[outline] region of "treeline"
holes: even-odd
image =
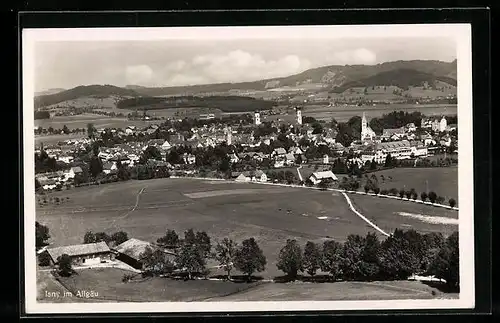
[[[279,253],[277,268],[285,273],[285,277],[280,277],[280,281],[287,281],[299,279],[312,280],[299,276],[300,272],[307,273],[313,280],[319,270],[324,273],[328,273],[328,277],[317,277],[321,280],[334,281],[340,280],[347,281],[372,281],[405,280],[414,275],[432,275],[439,279],[444,279],[450,289],[459,289],[459,254],[458,231],[446,238],[440,233],[433,233],[421,234],[414,230],[403,231],[397,228],[393,234],[381,242],[376,234],[369,233],[364,237],[357,235],[349,235],[343,244],[334,240],[325,241],[322,245],[308,241],[303,250],[296,240],[289,239]]]
[[[388,129],[399,128],[405,126],[406,124],[413,123],[418,127],[420,127],[421,119],[426,117],[422,113],[417,111],[409,113],[402,111],[393,111],[392,113],[385,114],[381,117],[377,118],[372,118],[369,123],[370,126],[375,133],[381,135],[384,129]]]
[[[35,120],[42,119],[50,119],[50,113],[47,111],[35,111],[34,114],[34,118]]]
[[[209,96],[205,97],[191,96],[182,96],[180,97],[141,97],[124,99],[118,102],[116,106],[120,109],[136,109],[149,110],[175,108],[195,107],[200,108],[216,108],[226,112],[252,112],[256,110],[268,110],[272,108],[275,103],[250,97],[234,96]]]

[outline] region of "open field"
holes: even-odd
[[[453,115],[457,114],[457,105],[425,105],[403,104],[393,104],[389,105],[385,104],[378,104],[375,106],[364,106],[360,107],[352,106],[341,106],[329,107],[325,105],[317,105],[311,104],[305,106],[302,111],[303,116],[310,116],[320,120],[331,120],[331,118],[335,118],[338,122],[345,122],[354,116],[361,116],[364,111],[368,120],[376,117],[380,117],[393,111],[404,111],[410,113],[416,111],[420,112],[427,116]],[[270,121],[280,119],[291,122],[295,119],[295,113],[293,111],[287,115],[276,115],[264,116],[262,117],[263,121]]]
[[[229,237],[239,242],[250,237],[255,237],[267,257],[268,263],[262,277],[274,277],[281,274],[276,267],[277,255],[287,239],[296,239],[302,246],[309,240],[320,243],[332,238],[343,242],[350,233],[364,235],[375,230],[350,210],[343,196],[337,192],[312,190],[304,188],[276,187],[249,183],[223,182],[188,179],[157,179],[145,181],[131,181],[124,183],[116,183],[52,193],[53,196],[68,197],[62,205],[37,207],[37,221],[49,226],[53,246],[82,243],[84,233],[90,229],[94,232],[105,231],[109,233],[121,230],[128,232],[129,236],[148,241],[155,241],[169,228],[181,233],[190,228],[204,230],[215,240]],[[433,216],[454,216],[455,212],[412,203],[366,196],[355,196],[352,201],[359,204],[359,211],[376,223],[381,222],[383,229],[392,230],[411,222],[413,228],[420,231],[446,231],[450,228],[445,225],[433,224],[400,215],[393,212],[429,214]]]
[[[35,146],[37,147],[42,143],[45,145],[54,145],[60,142],[70,139],[76,139],[86,137],[86,134],[82,134],[80,133],[78,134],[69,134],[49,135],[35,136]]]
[[[354,206],[358,211],[383,230],[388,233],[392,232],[396,229],[414,229],[422,233],[433,232],[440,232],[447,236],[458,229],[458,211],[452,210],[401,200],[354,194],[350,194],[349,196]]]
[[[428,286],[421,282],[415,281],[393,281],[389,282],[351,282],[317,283],[297,282],[277,284],[263,284],[242,292],[212,300],[227,301],[287,301],[306,300],[323,301],[352,300],[361,301],[366,300],[417,299],[440,298],[457,298],[459,294],[444,294],[435,288]],[[432,295],[432,291],[436,292],[436,296]]]
[[[156,277],[143,279],[139,276],[134,280],[124,284],[121,280],[126,271],[110,268],[79,270],[77,274],[70,277],[60,279],[66,288],[56,281],[54,286],[44,285],[39,285],[39,302],[102,302],[106,301],[123,302],[131,301],[138,302],[198,301],[283,301],[312,300],[316,301],[339,300],[422,299],[431,298],[456,298],[458,294],[444,294],[437,289],[417,281],[363,282],[311,283],[302,282],[280,283],[263,282],[241,283],[213,280],[200,280],[182,281]],[[64,291],[71,291],[74,296],[81,290],[97,293],[97,297],[84,299],[73,296],[50,298],[44,295],[45,290],[51,292],[60,291],[60,295],[64,295]],[[47,271],[42,274],[50,275]]]
[[[415,189],[419,195],[420,200],[420,193],[426,191],[434,191],[438,196],[442,196],[446,199],[444,204],[448,204],[449,198],[454,198],[459,206],[458,199],[458,167],[435,167],[433,168],[397,168],[375,172],[367,174],[370,177],[373,173],[377,176],[380,189],[388,189],[395,188],[399,190],[405,188],[405,190]],[[386,180],[382,181],[381,179],[382,174]],[[393,179],[389,180],[389,176]]]
[[[201,301],[210,298],[228,295],[240,292],[260,284],[259,282],[247,283],[234,283],[225,281],[211,280],[193,280],[189,281],[177,280],[156,277],[152,278],[142,278],[138,275],[136,280],[125,283],[121,281],[124,274],[130,274],[130,272],[112,268],[96,268],[90,269],[79,270],[77,274],[67,278],[61,278],[62,283],[74,294],[80,290],[93,291],[98,293],[97,299],[110,301],[127,302],[133,301],[138,302],[186,301]],[[73,296],[70,301],[75,298]]]
[[[93,123],[97,129],[110,128],[124,128],[130,125],[134,125],[138,127],[146,127],[151,124],[157,124],[162,122],[161,120],[151,121],[144,121],[140,120],[136,121],[131,121],[126,118],[109,117],[107,116],[91,114],[81,114],[83,115],[69,116],[58,116],[47,119],[41,119],[35,120],[34,126],[41,126],[46,129],[50,127],[61,129],[65,124],[69,129],[82,128],[86,129],[88,123]]]

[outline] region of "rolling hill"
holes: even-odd
[[[114,86],[112,85],[90,85],[88,86],[80,86],[67,90],[53,94],[43,95],[35,97],[34,101],[35,108],[38,108],[59,103],[66,101],[73,100],[83,97],[107,97],[112,95],[121,96],[130,96],[134,97],[141,96],[133,90]]]
[[[338,93],[352,87],[386,85],[393,85],[403,88],[410,86],[419,86],[425,81],[431,86],[437,81],[456,86],[456,60],[452,62],[446,62],[431,60],[414,60],[410,61],[395,61],[372,65],[347,65],[343,66],[337,65],[326,66],[310,69],[298,74],[285,77],[261,80],[251,82],[229,83],[209,84],[186,86],[166,87],[147,87],[136,85],[128,85],[124,87],[118,87],[110,85],[98,85],[82,86],[52,94],[35,96],[35,108],[47,106],[82,97],[103,97],[108,96],[141,97],[176,96],[195,95],[202,93],[220,93],[232,90],[248,90],[263,91],[276,88],[310,83],[326,85],[329,90]]]
[[[369,77],[345,83],[340,86],[334,86],[331,92],[341,93],[350,88],[355,87],[389,86],[396,86],[403,89],[407,89],[411,86],[421,86],[425,83],[432,87],[439,81],[455,86],[457,85],[457,80],[446,76],[436,76],[436,75],[412,69],[401,68],[388,71],[381,72]]]

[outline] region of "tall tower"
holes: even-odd
[[[364,111],[362,117],[362,122],[361,127],[362,125],[361,132],[361,140],[363,140],[367,135],[367,121]]]
[[[232,132],[231,127],[227,127],[229,128],[226,128],[226,142],[228,146],[232,144]]]
[[[300,125],[302,125],[302,111],[301,107],[296,107],[296,113],[297,123]]]
[[[259,111],[255,111],[254,117],[255,123],[255,125],[260,125],[261,123],[260,117],[260,113]]]

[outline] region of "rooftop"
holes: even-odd
[[[111,251],[108,246],[105,242],[94,243],[84,244],[65,246],[47,249],[47,251],[53,260],[56,261],[61,255],[66,254],[71,257],[87,255],[110,252]]]

